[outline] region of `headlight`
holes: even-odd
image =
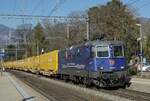
[[[121,69],[124,69],[124,66],[121,66]]]
[[[101,67],[100,67],[101,70],[105,68]]]

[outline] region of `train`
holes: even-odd
[[[68,80],[72,81],[76,83],[81,83],[89,86],[93,85],[97,87],[121,87],[125,88],[130,86],[131,82],[130,83],[131,79],[127,72],[126,60],[124,52],[124,46],[122,42],[120,41],[101,41],[95,40],[97,41],[90,41],[83,44],[82,44],[59,50],[54,50],[47,53],[42,54],[38,56],[35,56],[15,61],[10,61],[2,63],[4,67],[8,69],[14,69],[33,72],[34,73],[40,73],[40,74],[59,78],[68,81]]]

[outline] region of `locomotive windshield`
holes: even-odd
[[[97,46],[97,57],[108,57],[109,55],[108,46]]]
[[[123,46],[114,46],[114,56],[116,57],[120,57],[124,55]]]

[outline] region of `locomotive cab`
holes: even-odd
[[[106,72],[109,71],[107,72],[112,71],[117,71],[125,69],[126,65],[126,61],[124,55],[124,50],[123,45],[119,44],[121,45],[115,45],[109,44],[111,45],[97,45],[94,47],[93,47],[92,51],[93,51],[95,55],[94,59],[95,57],[95,63],[97,67],[95,67],[99,70],[102,70]]]
[[[126,84],[130,81],[127,76],[126,69],[126,60],[124,56],[124,48],[122,43],[117,41],[93,41],[89,42],[86,42],[88,43],[78,46],[76,46],[68,48],[59,52],[59,74],[63,75],[65,77],[77,82],[81,82],[87,84],[93,84],[93,82],[96,86],[103,87],[112,87],[117,86],[115,87],[127,85]]]
[[[122,42],[118,42],[119,41],[115,42],[101,42],[97,43],[94,45],[93,46],[91,52],[92,50],[92,54],[94,54],[93,60],[94,60],[95,71],[99,72],[97,73],[98,75],[97,80],[101,80],[95,83],[101,85],[104,87],[112,87],[117,86],[115,87],[122,86],[130,85],[130,79],[127,75],[126,60],[124,54],[124,47]],[[99,84],[102,83],[104,84]]]

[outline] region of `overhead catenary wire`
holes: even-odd
[[[135,0],[129,0],[125,3],[129,3],[133,1]]]
[[[145,3],[139,7],[135,8],[138,10],[139,10],[145,7],[146,6],[150,5],[150,1],[146,3]]]
[[[45,19],[54,20],[58,19],[63,20],[67,20],[65,21],[72,19],[78,19],[76,18],[80,19],[85,20],[87,19],[84,17],[76,17],[62,16],[50,16],[36,15],[22,15],[8,14],[0,14],[0,17],[4,19],[8,19],[6,18],[11,19],[25,19],[30,20],[35,19],[33,20],[38,19]]]
[[[125,3],[128,4],[129,4],[133,1],[135,0],[129,0]]]
[[[141,0],[133,0],[135,1],[132,0],[132,2],[126,4],[128,5],[132,5],[140,1]]]
[[[56,10],[58,10],[59,7],[61,7],[61,5],[65,3],[66,0],[57,0],[56,5],[55,4],[54,9],[53,7],[49,14],[50,17]]]

